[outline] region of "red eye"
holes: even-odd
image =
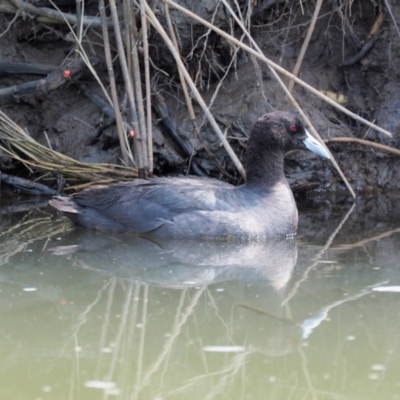
[[[299,129],[298,128],[295,124],[291,124],[289,128],[291,130],[289,131],[295,132]]]

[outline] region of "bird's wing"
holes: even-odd
[[[107,218],[129,227],[131,232],[142,233],[152,231],[167,222],[172,222],[177,215],[218,210],[232,210],[231,196],[227,196],[227,192],[234,190],[233,186],[215,180],[205,179],[179,178],[175,179],[163,178],[150,180],[140,180],[107,186],[99,186],[75,194],[72,199],[79,207],[88,208]]]

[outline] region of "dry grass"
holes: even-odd
[[[0,148],[5,154],[22,163],[31,172],[37,171],[48,172],[59,172],[72,181],[97,182],[102,181],[109,182],[137,177],[137,169],[121,166],[105,164],[83,163],[62,154],[42,145],[30,137],[29,134],[16,124],[0,110]]]

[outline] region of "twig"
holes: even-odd
[[[38,182],[34,182],[26,179],[15,176],[9,175],[4,173],[0,173],[0,181],[4,182],[12,186],[25,193],[28,193],[34,195],[55,196],[58,191],[51,188]]]
[[[373,25],[369,33],[368,34],[367,39],[368,39],[375,35],[380,29],[384,20],[385,15],[384,11],[381,11],[378,16]]]
[[[102,116],[97,124],[94,132],[92,137],[85,143],[88,145],[92,145],[97,142],[104,131],[106,129],[110,126],[116,123],[116,118],[113,105],[109,103],[103,98],[87,88],[85,84],[80,84],[76,86],[79,88],[79,91],[89,98],[96,106],[100,108],[102,112]],[[123,128],[123,132],[129,132],[133,130],[133,129],[126,121],[122,120]],[[129,155],[133,160],[129,147],[127,148]],[[124,143],[126,143],[126,137],[124,134]]]
[[[152,176],[153,172],[153,151],[152,128],[152,122],[151,99],[151,88],[150,77],[149,54],[149,48],[147,32],[147,22],[145,10],[145,0],[140,0],[140,9],[142,28],[142,34],[144,59],[145,75],[146,99],[146,107],[147,129],[147,143],[148,153],[149,171],[149,175]]]
[[[240,47],[253,55],[277,71],[293,80],[298,84],[303,87],[335,108],[364,124],[388,136],[392,137],[392,134],[386,130],[351,112],[328,97],[302,80],[296,77],[286,70],[266,57],[250,47],[242,43],[238,40],[195,14],[171,0],[165,0],[173,7],[206,26],[225,38],[230,42]]]
[[[158,355],[157,359],[149,366],[141,381],[137,383],[140,391],[152,382],[153,375],[157,372],[165,359],[167,359],[172,350],[173,346],[181,332],[182,328],[186,323],[190,315],[192,315],[196,306],[197,305],[202,294],[206,290],[207,286],[201,286],[195,292],[188,306],[184,310],[179,306],[171,331],[171,335],[166,339],[162,351]],[[181,293],[181,303],[183,307],[183,300],[187,289],[184,289]]]
[[[142,328],[140,330],[140,336],[138,346],[137,357],[138,363],[137,367],[136,380],[135,379],[136,384],[135,387],[139,388],[139,383],[141,382],[142,378],[144,355],[146,347],[145,344],[146,333],[148,313],[148,308],[149,298],[148,300],[149,284],[143,284],[143,294],[142,299],[143,297],[141,323]],[[138,398],[141,397],[137,395],[132,398]],[[136,288],[137,283],[135,283]],[[136,393],[139,394],[139,391]]]
[[[323,0],[317,0],[315,8],[306,37],[304,40],[302,47],[294,68],[292,74],[295,76],[297,76],[301,66],[307,49],[319,15]],[[292,79],[289,83],[288,88],[289,92],[292,92],[295,83]]]
[[[129,282],[128,289],[124,299],[122,310],[120,312],[120,319],[119,326],[115,326],[116,332],[115,336],[112,341],[115,343],[115,347],[109,362],[108,365],[108,374],[106,371],[105,375],[107,380],[111,381],[114,374],[116,370],[124,344],[123,337],[127,327],[130,315],[130,311],[131,307],[134,288],[136,286],[133,282]]]
[[[363,139],[355,138],[339,137],[335,137],[337,138],[324,139],[325,144],[326,143],[332,142],[351,143],[355,143],[371,147],[374,147],[387,152],[400,156],[400,150],[394,148],[389,146],[378,143],[377,143]]]
[[[261,94],[266,104],[272,112],[273,108],[269,102],[269,101],[265,92],[265,86],[260,65],[257,59],[253,56],[251,56],[251,60],[254,66]],[[234,0],[235,5],[236,7],[236,11],[239,16],[241,21],[247,30],[251,29],[251,15],[252,7],[248,6],[248,10],[246,13],[246,24],[243,17],[241,11],[239,3],[238,5],[238,0]],[[239,52],[240,48],[236,46],[235,50],[235,54],[233,57]],[[240,41],[242,42],[245,35],[243,33],[243,37],[240,37]],[[231,31],[233,32],[233,27],[231,27]],[[229,24],[232,25],[232,23]]]
[[[84,2],[81,0],[75,0],[76,4],[77,19],[76,28],[76,35],[78,38],[79,43],[82,43],[83,33],[83,27],[84,7]]]
[[[129,106],[129,123],[134,127],[134,148],[139,170],[139,177],[144,177],[144,163],[141,142],[141,137],[139,129],[134,94],[131,80],[129,74],[128,67],[123,44],[121,32],[115,0],[109,0],[110,9],[112,21],[113,21],[115,38],[116,40],[120,64],[124,81],[126,93],[127,93]]]
[[[296,294],[301,284],[306,281],[311,270],[317,266],[320,259],[325,252],[330,248],[332,243],[334,239],[340,231],[345,223],[348,219],[353,211],[356,205],[355,201],[340,222],[336,228],[329,237],[325,244],[322,248],[313,259],[313,263],[307,267],[305,271],[302,274],[301,279],[298,280],[286,297],[282,303],[282,307],[286,305]]]
[[[164,126],[167,131],[171,136],[175,143],[179,146],[180,150],[184,153],[185,157],[191,157],[193,150],[191,144],[184,140],[179,133],[179,130],[176,124],[172,118],[169,112],[165,102],[163,98],[160,94],[155,94],[153,104],[155,110],[158,117],[162,122]]]
[[[8,24],[7,28],[0,34],[0,38],[4,36],[10,29],[13,25],[14,23],[20,15],[20,14],[22,10],[19,9],[15,14],[11,21]],[[14,8],[11,4],[10,7],[10,8]],[[1,12],[3,12],[2,10]]]
[[[396,19],[393,14],[389,3],[388,0],[384,0],[385,5],[388,11],[394,25],[397,32],[400,38],[400,31],[398,26],[397,23]]]
[[[65,62],[63,65],[49,73],[45,78],[38,80],[23,83],[21,85],[0,89],[0,104],[6,104],[14,101],[18,102],[22,98],[26,96],[35,96],[48,93],[61,87],[62,85],[78,78],[80,73],[85,69],[86,64],[82,59]]]
[[[35,200],[31,201],[32,202],[16,203],[11,204],[13,205],[5,206],[0,206],[0,215],[5,215],[7,216],[11,214],[11,213],[15,213],[26,212],[47,207],[49,203],[49,199],[43,200],[38,201],[36,197]],[[2,264],[0,261],[0,265]],[[0,176],[1,178],[1,173]]]
[[[193,124],[196,131],[197,131],[196,122],[196,117],[193,108],[192,103],[186,83],[185,79],[183,75],[182,70],[178,67],[178,72],[181,84],[185,99],[188,110],[189,116]],[[168,28],[172,42],[178,54],[179,52],[179,48],[177,42],[175,33],[172,24],[169,11],[168,3],[164,0],[163,0],[164,12]]]
[[[84,48],[83,48],[81,40],[79,39],[75,33],[73,28],[69,22],[67,21],[69,20],[64,19],[65,24],[66,23],[68,27],[78,46],[79,50],[77,50],[81,57],[84,61],[95,79],[97,81],[105,96],[109,101],[111,105],[113,103],[112,102],[104,86],[97,73],[93,67],[87,54]],[[48,0],[52,5],[60,14],[60,15],[64,18],[64,15],[54,2],[52,0]]]
[[[355,242],[350,243],[338,244],[334,246],[330,247],[333,249],[337,249],[341,250],[345,249],[347,250],[354,249],[357,247],[364,247],[369,243],[375,241],[379,241],[396,233],[400,233],[400,227],[397,227],[397,228],[386,231],[376,235],[359,240]]]
[[[117,128],[122,157],[125,165],[129,165],[129,161],[133,161],[132,157],[129,157],[125,136],[125,133],[123,125],[121,112],[119,106],[118,96],[116,87],[114,71],[112,63],[112,59],[110,46],[109,39],[108,28],[106,24],[106,20],[105,7],[104,0],[99,0],[99,9],[101,18],[104,23],[102,27],[103,33],[103,38],[105,55],[108,72],[110,83],[110,87]]]
[[[148,164],[147,138],[146,121],[144,109],[144,105],[142,87],[140,67],[138,51],[139,36],[136,24],[136,15],[132,12],[129,17],[133,29],[131,29],[130,33],[132,45],[131,53],[132,65],[133,78],[134,82],[135,96],[137,108],[139,128],[140,133],[141,137],[141,149],[143,153],[142,155],[144,162],[145,173],[148,174],[149,169]],[[130,6],[130,0],[124,0]]]
[[[235,62],[237,54],[240,49],[236,47],[233,55],[229,64],[226,69],[224,75],[220,78],[218,83],[214,91],[208,104],[208,109],[212,109],[215,99],[216,99],[220,89],[224,83],[225,79],[230,71],[232,66]],[[199,126],[200,131],[202,127],[205,121],[205,120],[204,116]],[[197,137],[200,138],[200,135]]]
[[[35,63],[23,63],[5,62],[0,64],[0,74],[18,74],[41,75],[46,75],[52,72],[58,68],[58,65],[45,64]]]
[[[344,61],[337,66],[342,67],[347,67],[353,65],[359,61],[366,55],[368,51],[370,51],[375,43],[379,38],[380,36],[380,32],[378,32],[367,41],[359,52],[348,60]]]
[[[67,21],[71,24],[76,25],[79,19],[75,15],[68,13],[63,13],[60,11],[56,11],[52,9],[44,7],[37,7],[25,1],[21,0],[11,0],[14,6],[20,9],[33,14],[46,16],[61,21]],[[101,19],[97,17],[89,17],[87,16],[82,18],[82,22],[84,26],[101,27],[102,23]],[[107,21],[107,24],[110,25],[110,22]]]
[[[174,57],[178,66],[181,70],[189,86],[206,116],[210,124],[218,136],[230,157],[242,176],[245,177],[245,171],[243,166],[226,139],[217,123],[212,115],[203,99],[197,89],[174,46],[172,42],[161,25],[151,9],[146,3],[145,5],[147,14],[150,21],[163,39],[169,49]]]

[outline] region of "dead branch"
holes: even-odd
[[[147,22],[145,8],[145,0],[140,0],[140,9],[142,28],[143,53],[145,73],[146,107],[146,114],[147,136],[147,140],[149,168],[149,175],[152,176],[153,172],[153,152],[152,127],[151,96],[150,72],[149,57],[149,47],[147,31]]]
[[[178,72],[184,95],[186,103],[188,110],[189,116],[196,130],[197,130],[196,123],[196,117],[193,108],[190,96],[187,87],[186,82],[181,69],[178,67]],[[167,24],[172,42],[177,52],[179,53],[179,49],[176,37],[170,16],[168,4],[165,0],[163,0],[165,19],[166,17]]]
[[[377,40],[378,40],[382,31],[376,33],[367,41],[359,52],[348,60],[344,61],[337,66],[341,67],[347,67],[353,65],[365,57],[365,56],[372,48]]]
[[[360,144],[366,146],[372,147],[400,156],[400,150],[391,147],[378,143],[377,143],[363,139],[356,138],[340,137],[336,137],[338,138],[324,139],[325,144],[326,143],[334,142],[347,143],[355,143]]]
[[[139,131],[138,120],[134,94],[132,84],[128,70],[128,66],[123,44],[120,25],[116,5],[115,0],[109,0],[111,16],[113,22],[115,38],[116,40],[120,64],[124,81],[126,94],[127,94],[129,106],[129,123],[134,127],[134,144],[135,158],[138,165],[139,173],[139,177],[144,177],[144,172],[145,162],[143,158],[142,143],[141,133]]]
[[[18,74],[41,75],[46,75],[52,72],[59,67],[56,65],[45,64],[33,63],[20,63],[6,62],[4,63],[0,63],[0,75],[5,74]]]
[[[38,182],[30,181],[30,180],[10,175],[4,173],[0,173],[0,181],[10,185],[14,187],[21,192],[26,193],[33,195],[54,196],[58,194],[56,190],[49,188],[49,187]]]
[[[292,73],[293,73],[294,76],[297,76],[300,69],[306,52],[313,32],[315,27],[315,25],[319,15],[323,0],[318,0],[316,4],[312,19],[305,39],[304,41],[299,55]],[[291,92],[293,89],[295,82],[291,79],[288,86],[288,90]]]
[[[80,76],[80,72],[86,69],[86,63],[81,59],[69,61],[49,74],[46,78],[21,84],[21,85],[0,89],[0,104],[6,104],[12,102],[18,102],[26,96],[36,96],[48,93],[57,89],[66,83],[76,79]],[[91,62],[97,62],[93,58]]]
[[[64,13],[49,8],[43,7],[37,7],[32,4],[22,0],[10,0],[15,7],[24,11],[38,15],[49,17],[58,21],[62,21],[63,22],[67,21],[71,24],[76,25],[78,20],[77,16],[69,13]],[[85,16],[82,20],[83,26],[101,27],[101,19],[97,17]],[[107,23],[110,27],[112,23],[108,21]]]
[[[140,136],[142,156],[144,164],[144,175],[148,175],[149,167],[148,162],[149,156],[147,148],[147,136],[146,121],[144,107],[144,101],[143,97],[141,73],[138,48],[139,42],[139,38],[135,15],[130,8],[131,4],[129,0],[125,0],[124,3],[130,11],[128,15],[130,29],[127,32],[131,46],[130,54],[131,68],[131,76],[133,76],[133,85],[137,110],[138,122]]]
[[[108,30],[106,22],[105,5],[104,0],[100,0],[99,5],[99,9],[102,21],[103,21],[102,29],[103,33],[103,38],[105,55],[108,72],[110,83],[110,87],[111,93],[117,128],[120,146],[123,160],[126,165],[129,165],[129,162],[133,162],[132,154],[129,154],[127,143],[125,136],[121,112],[119,106],[118,96],[116,87],[114,71],[112,63],[111,49],[110,48]]]

